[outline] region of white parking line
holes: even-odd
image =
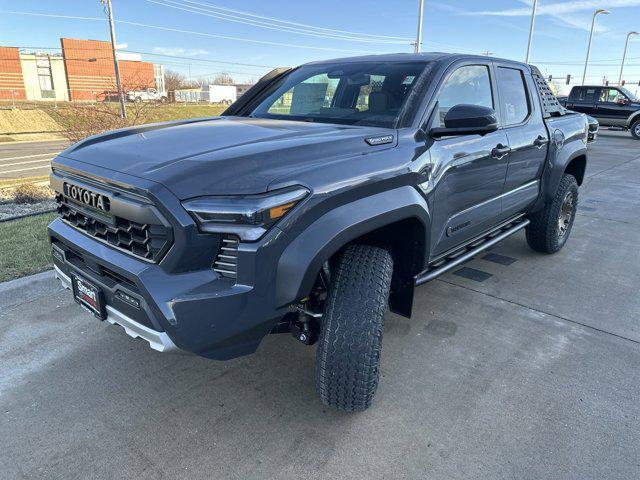
[[[34,160],[22,162],[18,162],[6,164],[1,164],[0,162],[0,169],[4,167],[14,166],[19,165],[24,165],[29,164],[46,162],[50,162],[53,157],[50,158],[49,158],[38,160]]]
[[[62,152],[60,151],[56,152],[50,152],[46,153],[29,155],[13,157],[0,158],[0,161],[9,160],[15,160],[45,156],[50,156],[52,157]]]
[[[17,173],[26,171],[35,170],[41,169],[49,167],[49,165],[43,165],[41,166],[33,167],[22,169],[18,169],[6,171],[0,171],[0,175],[3,175],[13,173]]]

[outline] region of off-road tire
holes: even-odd
[[[550,254],[558,252],[565,244],[570,234],[576,214],[578,198],[578,185],[575,177],[569,174],[563,174],[555,195],[545,206],[543,209],[529,217],[530,223],[526,228],[526,238],[527,242],[532,249],[541,252]],[[563,206],[567,200],[570,194],[572,203],[566,229],[563,234],[560,224],[563,211]]]
[[[393,268],[392,257],[385,249],[365,245],[350,245],[345,250],[332,271],[330,285],[322,321],[318,344],[315,372],[316,388],[323,403],[344,411],[364,411],[371,405],[378,384],[384,320],[387,307]]]
[[[635,139],[640,140],[640,119],[637,119],[631,126],[630,130],[632,135]]]

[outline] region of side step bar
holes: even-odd
[[[421,285],[472,259],[473,257],[526,227],[531,222],[527,219],[525,219],[501,231],[496,235],[492,237],[489,235],[494,235],[495,231],[487,236],[487,240],[477,246],[469,248],[466,252],[454,258],[440,266],[422,273],[417,276],[415,282],[416,285]]]

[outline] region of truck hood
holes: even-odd
[[[381,128],[236,117],[220,117],[149,125],[119,130],[88,138],[62,152],[57,162],[63,163],[66,158],[160,183],[181,199],[205,195],[219,195],[257,193],[266,191],[270,183],[293,170],[317,166],[321,168],[331,160],[355,156],[394,146],[397,138],[395,130]],[[393,142],[375,146],[368,145],[365,138],[393,135]]]

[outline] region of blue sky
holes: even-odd
[[[169,68],[191,73],[193,77],[227,71],[241,81],[258,77],[274,66],[293,65],[312,60],[354,55],[367,52],[413,51],[407,43],[372,43],[377,41],[395,42],[394,37],[412,39],[416,33],[417,0],[327,0],[317,1],[283,0],[112,0],[117,20],[184,31],[163,30],[124,23],[117,23],[118,44],[127,44],[128,50],[171,55],[184,58],[173,58],[145,55],[145,59],[164,63]],[[531,60],[544,72],[558,78],[570,74],[581,77],[592,13],[595,8],[608,8],[612,14],[599,16],[592,50],[588,81],[599,83],[605,74],[612,81],[617,80],[626,32],[640,29],[640,0],[540,0]],[[423,50],[452,51],[467,53],[491,52],[495,56],[524,60],[530,18],[531,0],[440,1],[425,0]],[[14,11],[96,18],[104,16],[99,0],[26,1],[0,0],[0,44],[24,47],[59,47],[59,37],[109,39],[107,21],[20,15],[6,12]],[[630,42],[625,78],[637,86],[640,76],[640,35]],[[348,35],[334,30],[363,34],[366,42],[331,37]],[[279,23],[291,31],[273,28],[272,21],[260,17],[269,17],[296,23]],[[213,10],[212,5],[260,16],[249,17],[227,10]],[[224,64],[213,61],[243,63],[257,66]],[[305,24],[330,30],[315,30],[297,24]],[[242,23],[228,20],[244,18]]]

